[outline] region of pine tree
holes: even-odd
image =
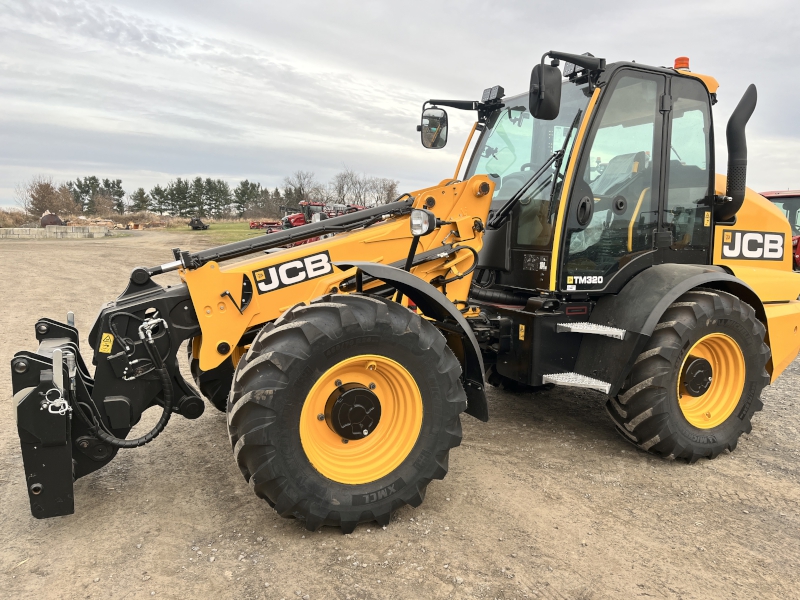
[[[200,217],[206,217],[206,208],[204,199],[205,193],[205,186],[202,178],[198,176],[192,182],[189,193],[191,209],[192,213]]]
[[[234,204],[235,209],[238,215],[242,216],[247,209],[258,209],[258,201],[261,190],[261,184],[253,182],[252,183],[245,179],[233,190]]]
[[[186,216],[189,212],[191,208],[190,191],[190,185],[188,180],[179,177],[175,181],[171,181],[168,185],[166,193],[168,210],[173,216]]]
[[[98,192],[107,197],[113,202],[114,210],[120,214],[124,213],[125,207],[124,203],[125,193],[123,188],[121,179],[111,180],[104,178]]]
[[[152,199],[147,194],[144,189],[140,187],[129,196],[129,210],[132,212],[143,212],[151,209]]]
[[[230,206],[233,201],[233,196],[229,184],[221,179],[214,180],[215,189],[213,202],[214,206],[214,211],[213,215],[216,217],[227,217],[230,211]]]
[[[159,185],[155,185],[151,190],[149,194],[152,200],[152,209],[162,215],[168,210],[167,191]]]
[[[203,183],[203,213],[210,216],[214,214],[214,207],[215,209],[214,201],[216,186],[215,181],[207,177]]]
[[[96,210],[95,205],[95,199],[101,187],[101,181],[95,176],[87,176],[82,179],[77,177],[75,181],[67,182],[66,186],[70,191],[76,204],[80,207],[82,211],[91,214],[95,214]]]

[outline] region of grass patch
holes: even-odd
[[[177,225],[166,228],[169,231],[188,232],[194,235],[207,237],[212,245],[218,245],[233,242],[264,235],[265,230],[253,230],[249,229],[249,222],[218,222],[214,223],[209,223],[209,229],[201,231],[193,231],[186,225]]]

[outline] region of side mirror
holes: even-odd
[[[554,120],[558,116],[560,108],[562,81],[562,76],[558,67],[542,64],[536,64],[532,70],[529,93],[529,105],[531,114],[537,119],[548,120]]]
[[[431,149],[439,149],[444,147],[447,142],[448,126],[447,112],[442,109],[438,108],[426,108],[422,114],[421,125],[417,128],[421,133],[421,140],[423,147]]]

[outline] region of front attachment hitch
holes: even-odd
[[[11,361],[15,407],[28,493],[33,516],[40,519],[74,513],[73,483],[75,476],[75,463],[72,450],[72,408],[68,399],[70,388],[80,386],[85,395],[85,385],[78,371],[85,368],[77,349],[77,331],[73,337],[41,339],[39,353],[18,352]],[[45,329],[50,323],[37,323],[37,337],[48,333]],[[65,330],[70,326],[62,325]]]

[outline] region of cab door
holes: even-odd
[[[666,98],[664,104],[669,116],[663,153],[669,158],[664,161],[664,172],[658,243],[659,249],[655,263],[665,263],[710,264],[713,222],[714,176],[713,151],[713,132],[710,106],[711,102],[708,90],[699,80],[689,77],[674,76],[669,78]]]
[[[584,292],[615,291],[615,280],[621,285],[636,273],[654,264],[662,194],[664,141],[668,107],[662,105],[668,79],[663,74],[625,68],[616,72],[601,96],[601,104],[580,159],[565,216],[564,242],[560,252],[558,289],[565,292]]]

